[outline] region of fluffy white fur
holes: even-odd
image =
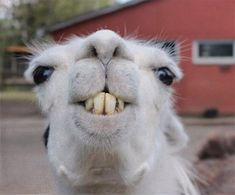
[[[184,162],[177,153],[187,144],[188,138],[179,119],[172,108],[172,89],[158,80],[153,70],[164,66],[168,67],[176,76],[178,80],[183,76],[180,69],[164,50],[156,46],[122,38],[114,32],[107,30],[100,30],[86,37],[76,37],[62,44],[55,44],[36,52],[25,75],[28,80],[33,81],[32,72],[38,66],[53,66],[55,70],[50,79],[44,83],[36,87],[38,98],[43,111],[47,114],[50,125],[50,131],[48,147],[48,154],[54,175],[57,194],[65,195],[86,194],[167,195],[198,195],[197,191],[191,182],[190,173],[186,167]],[[76,102],[85,100],[103,90],[106,84],[110,93],[129,103],[123,112],[109,116],[95,115],[87,112],[83,107],[76,104]],[[94,47],[96,51],[94,55]]]

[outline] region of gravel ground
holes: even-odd
[[[37,108],[34,103],[8,101],[6,102],[1,102],[0,112],[1,110],[0,126],[1,130],[0,135],[1,142],[0,143],[0,195],[7,194],[52,194],[52,185],[50,171],[45,148],[42,143],[41,137],[43,133],[45,125],[44,124],[43,119],[40,115]],[[184,152],[187,157],[195,163],[197,160],[197,154],[203,145],[212,134],[218,133],[227,134],[231,133],[235,134],[235,120],[234,116],[229,118],[208,119],[188,118],[184,118],[185,127],[191,138],[188,148]]]

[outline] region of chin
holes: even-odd
[[[128,104],[122,112],[109,115],[99,115],[89,112],[81,105],[72,105],[70,108],[70,112],[72,112],[72,121],[74,133],[75,136],[79,136],[80,139],[88,145],[97,147],[100,146],[112,146],[115,144],[117,145],[129,138],[134,132],[137,127],[137,106],[132,104]]]

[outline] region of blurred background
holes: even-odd
[[[33,86],[25,81],[23,74],[28,64],[26,57],[31,55],[26,45],[33,41],[49,41],[53,40],[60,42],[74,35],[86,35],[99,29],[107,28],[115,31],[123,36],[139,38],[143,40],[151,40],[172,51],[174,59],[179,63],[183,70],[185,76],[181,82],[175,85],[176,109],[181,116],[187,130],[191,137],[190,146],[184,152],[190,160],[194,162],[203,176],[205,176],[208,184],[201,184],[205,194],[214,194],[235,195],[235,189],[233,185],[235,181],[235,161],[233,155],[235,151],[235,0],[229,0],[224,1],[218,0],[82,0],[0,0],[0,134],[0,194],[52,194],[52,183],[46,153],[41,138],[46,125],[40,113],[32,90]],[[217,180],[225,175],[224,182]],[[205,148],[209,151],[203,153]],[[225,174],[230,172],[230,177]]]

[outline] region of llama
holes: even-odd
[[[160,195],[199,195],[191,180],[191,173],[178,153],[188,143],[188,138],[179,119],[173,109],[172,88],[172,82],[182,79],[182,72],[168,53],[158,46],[140,41],[123,38],[111,30],[101,30],[84,37],[73,37],[63,43],[37,46],[33,48],[34,57],[25,73],[25,77],[36,84],[35,88],[42,110],[47,116],[50,129],[48,140],[48,155],[55,182],[56,194],[63,195],[92,194]]]

